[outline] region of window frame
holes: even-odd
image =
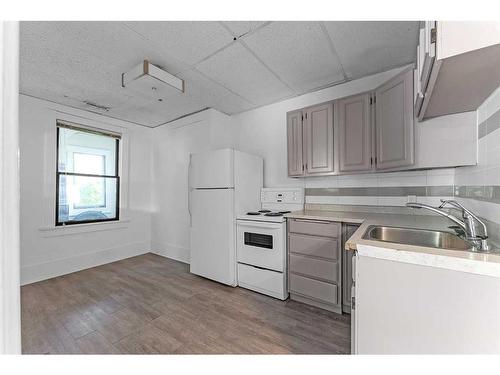
[[[75,124],[64,121],[56,120],[56,187],[55,216],[55,227],[84,224],[119,221],[120,219],[120,177],[119,168],[120,144],[121,136],[113,134],[105,130],[94,129],[90,129],[82,125]],[[115,218],[74,221],[59,221],[59,203],[60,175],[71,176],[93,177],[104,178],[112,178],[116,180],[116,193]],[[80,131],[90,133],[111,137],[115,139],[115,175],[100,175],[83,173],[69,172],[63,172],[59,171],[59,144],[60,128],[69,128]]]

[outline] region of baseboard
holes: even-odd
[[[25,285],[78,271],[116,261],[150,252],[150,242],[140,242],[106,249],[91,253],[83,254],[75,257],[60,259],[49,262],[21,267],[21,285]]]
[[[190,260],[190,249],[169,244],[155,242],[151,242],[151,253],[155,254],[172,259],[185,263],[189,264]]]

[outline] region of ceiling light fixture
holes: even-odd
[[[122,87],[132,88],[151,95],[151,93],[157,94],[161,94],[161,92],[170,91],[173,87],[174,91],[179,91],[184,93],[185,89],[183,80],[152,64],[147,60],[145,60],[127,72],[122,74]]]

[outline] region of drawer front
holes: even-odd
[[[286,289],[286,274],[282,272],[276,272],[238,263],[237,270],[238,268],[238,285],[242,287],[262,293],[283,300],[285,300],[288,296]]]
[[[307,255],[320,257],[333,260],[339,259],[339,248],[337,239],[324,237],[315,237],[293,234],[289,234],[289,251],[292,253],[297,253]]]
[[[290,277],[290,291],[291,293],[295,292],[305,296],[329,303],[334,304],[338,304],[337,295],[337,285],[331,284],[324,282],[316,280],[311,279],[297,275],[291,274]]]
[[[341,225],[339,223],[323,221],[314,221],[293,219],[289,221],[289,231],[293,233],[297,233],[301,234],[323,236],[336,238],[340,236]]]
[[[297,273],[317,278],[323,279],[330,282],[338,282],[339,276],[339,266],[338,262],[317,259],[296,255],[290,253],[290,272]]]

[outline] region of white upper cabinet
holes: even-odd
[[[372,98],[370,93],[363,94],[341,99],[336,102],[336,109],[338,134],[339,172],[349,172],[368,171],[372,169],[373,158],[372,151],[372,127],[371,104]]]
[[[391,169],[411,166],[414,162],[414,128],[413,105],[413,70],[407,70],[392,79],[388,82],[378,88],[375,93],[376,133],[376,169]]]
[[[329,103],[308,108],[305,111],[304,136],[305,146],[305,170],[308,175],[318,174],[333,173],[334,169],[333,160],[333,147],[334,143],[333,126],[333,104]]]
[[[415,99],[415,114],[419,121],[433,117],[477,110],[478,106],[500,85],[500,22],[425,21],[419,35],[419,45],[417,51],[417,71],[416,76],[420,78]]]

